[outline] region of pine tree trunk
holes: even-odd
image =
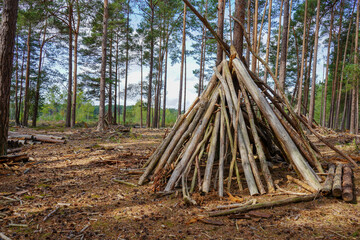
[[[22,106],[23,98],[22,100],[23,90],[23,86],[24,72],[25,54],[26,49],[25,47],[23,48],[22,59],[21,71],[20,82],[19,98],[18,109],[18,115],[16,117],[16,125],[19,126],[21,125],[20,119],[20,115],[22,111]]]
[[[165,69],[164,84],[163,105],[163,113],[161,127],[165,127],[166,117],[166,104],[167,86],[167,70],[168,52],[168,43],[166,43],[165,52]]]
[[[178,116],[182,114],[181,113],[182,107],[181,108],[182,102],[182,93],[183,89],[184,63],[185,50],[186,42],[186,15],[187,7],[185,3],[184,4],[184,13],[183,22],[182,41],[182,48],[180,74],[180,81],[179,90],[178,109]]]
[[[304,107],[303,114],[306,115],[307,115],[308,111],[309,95],[310,87],[310,78],[312,66],[312,62],[314,50],[310,52],[308,67],[307,68],[305,81],[304,86]]]
[[[108,107],[107,120],[109,125],[111,125],[112,121],[112,84],[112,54],[113,38],[113,34],[111,33],[109,41],[109,78],[109,82],[108,99]]]
[[[357,134],[358,132],[358,124],[357,126],[358,118],[358,109],[356,105],[358,102],[358,79],[354,76],[353,83],[352,97],[351,108],[350,131],[351,134]],[[359,6],[360,0],[358,0],[357,3],[357,11],[356,22],[355,41],[355,46],[354,61],[354,65],[357,66],[358,62],[358,56],[357,58],[358,50],[358,45],[359,25],[359,14],[360,16]]]
[[[235,21],[234,20],[234,25],[233,42],[234,46],[237,51],[239,55],[239,56],[243,56],[243,46],[244,32],[240,25],[240,24]],[[245,14],[246,4],[246,0],[235,0],[235,8],[234,17],[237,19],[245,26]],[[269,0],[271,1],[273,0]]]
[[[308,122],[311,127],[312,125],[312,124],[314,116],[315,98],[316,78],[317,61],[318,43],[319,36],[320,20],[320,0],[318,0],[317,4],[317,8],[316,27],[315,35],[314,52],[314,59],[313,63],[314,63],[313,67],[312,76],[311,93],[310,100],[309,115]]]
[[[42,65],[43,55],[43,50],[45,43],[46,39],[47,25],[47,20],[46,20],[44,28],[43,38],[41,43],[40,46],[39,56],[38,71],[37,82],[36,87],[35,100],[33,110],[32,123],[32,127],[36,127],[36,123],[38,115],[38,109],[40,94],[41,76]]]
[[[75,32],[74,33],[74,77],[73,75],[74,78],[72,98],[72,106],[71,123],[71,127],[75,127],[76,119],[76,110],[77,90],[77,79],[78,51],[78,38],[79,34],[81,17],[80,14],[80,9],[78,0],[76,0],[76,1],[77,23]]]
[[[99,113],[99,117],[97,129],[99,131],[104,131],[105,127],[105,84],[106,78],[105,80],[106,68],[106,53],[107,37],[107,33],[108,17],[109,19],[108,12],[108,0],[104,0],[104,5],[103,26],[102,47],[102,57],[101,68],[100,89],[100,98]]]
[[[218,0],[218,12],[217,33],[221,40],[223,40],[224,23],[225,7],[225,0]],[[223,49],[222,49],[220,44],[218,42],[217,44],[217,55],[216,66],[220,64],[222,60],[223,53]]]
[[[142,129],[143,125],[143,50],[141,45],[140,59],[141,69],[141,84],[140,101],[140,126]],[[120,106],[119,107],[120,109]]]
[[[127,89],[128,77],[129,59],[129,47],[130,49],[129,42],[129,25],[130,17],[129,19],[130,11],[130,0],[128,0],[127,5],[127,14],[126,39],[126,54],[125,73],[125,78],[124,95],[124,99],[123,118],[123,123],[125,126],[126,122],[126,115],[127,97]],[[150,57],[153,58],[153,57],[154,56]],[[151,66],[150,66],[151,68],[153,67]]]
[[[303,28],[303,32],[302,51],[301,66],[300,70],[300,74],[298,90],[298,100],[296,109],[298,114],[300,115],[301,111],[302,101],[302,88],[303,82],[304,70],[306,51],[306,47],[307,29],[307,12],[308,0],[305,0],[305,6]]]
[[[16,68],[15,66],[16,71],[15,78],[16,76],[15,91],[15,122],[17,126],[19,125],[17,119],[19,118],[17,117],[19,114],[19,106],[18,97],[19,79],[19,46],[18,35],[17,33],[16,42]]]
[[[270,44],[271,30],[271,20],[272,4],[272,0],[270,0],[269,4],[268,17],[268,32],[267,37],[266,54],[266,62],[269,63]],[[267,83],[267,79],[268,73],[266,67],[265,69],[264,82]]]
[[[247,7],[247,17],[246,22],[247,20],[247,32],[249,36],[248,37],[250,40],[251,42],[251,33],[250,35],[251,27],[251,2],[253,1],[249,0],[248,0]],[[249,47],[251,46],[247,46],[246,61],[249,67],[250,61],[250,51]]]
[[[149,5],[151,9],[150,28],[150,64],[149,69],[150,67],[149,78],[148,92],[147,111],[147,127],[150,128],[151,120],[151,111],[152,93],[152,82],[153,68],[154,48],[154,39],[153,35],[154,31],[153,32],[154,16],[154,8],[155,8],[154,4],[152,0],[150,0],[150,1]]]
[[[255,7],[253,19],[253,41],[252,45],[255,51],[256,51],[257,42],[257,38],[258,16],[258,0],[255,0]],[[257,66],[256,62],[256,58],[255,55],[252,55],[251,65],[251,69],[254,73],[256,70],[256,66]]]
[[[68,89],[67,102],[66,121],[66,127],[70,127],[71,125],[71,109],[72,103],[71,105],[72,97],[72,52],[73,48],[72,43],[73,42],[72,35],[73,35],[72,24],[73,20],[72,19],[73,15],[73,11],[72,4],[73,3],[69,2],[68,11],[69,11],[68,16],[68,21],[69,27],[68,25],[69,37],[69,50],[68,77]]]
[[[341,49],[340,47],[341,35],[343,12],[343,1],[341,0],[340,7],[341,5],[340,15],[339,26],[339,30],[337,38],[337,52],[336,57],[335,70],[332,84],[331,101],[329,117],[328,126],[330,128],[334,128],[335,108],[335,99],[337,87],[337,83],[338,67],[340,60],[340,55]]]
[[[160,111],[159,106],[159,99],[161,87],[161,81],[162,63],[162,56],[161,58],[162,52],[162,37],[160,33],[159,46],[159,51],[158,68],[158,72],[156,84],[155,98],[154,107],[154,113],[152,125],[153,128],[157,128],[158,127],[158,123],[159,111]]]
[[[3,10],[2,14],[2,18],[0,30],[0,103],[0,155],[7,155],[7,142],[9,123],[10,90],[13,64],[14,47],[15,43],[16,26],[18,7],[18,0],[4,0],[2,6]]]
[[[30,23],[28,31],[27,48],[27,62],[25,80],[25,90],[24,105],[23,122],[23,126],[28,126],[28,122],[29,106],[30,95],[29,91],[30,81],[30,58],[31,50],[30,41],[32,29]]]
[[[117,102],[118,94],[117,96],[118,88],[118,83],[117,85],[118,79],[118,72],[119,54],[119,36],[120,35],[116,34],[116,45],[115,68],[115,85],[114,94],[115,92],[114,101],[114,107],[113,124],[116,125],[117,123]]]
[[[278,33],[277,46],[277,50],[275,66],[275,77],[278,78],[278,67],[279,63],[280,47],[280,41],[282,22],[282,14],[284,2],[284,0],[281,0],[281,4],[279,18],[279,28]],[[289,0],[285,0],[285,1],[287,1]]]
[[[289,0],[284,0],[284,23],[283,25],[284,27],[282,35],[281,50],[280,68],[279,73],[279,80],[280,86],[284,92],[285,88],[286,69],[287,55],[287,50],[288,38],[289,18],[290,18],[289,13]]]
[[[330,62],[331,45],[332,37],[333,24],[334,16],[334,10],[332,7],[331,15],[330,26],[329,37],[327,55],[326,70],[325,83],[324,87],[323,104],[322,109],[321,124],[324,128],[326,125],[326,115],[327,99],[327,95],[328,89],[327,91],[328,85],[329,68]]]

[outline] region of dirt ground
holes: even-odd
[[[114,178],[123,180],[127,182],[136,183],[141,173],[139,169],[162,139],[166,130],[132,129],[130,133],[111,131],[103,135],[87,128],[73,130],[67,129],[38,130],[36,133],[66,136],[67,144],[46,144],[27,146],[22,151],[30,156],[30,162],[11,170],[0,167],[0,232],[12,239],[360,239],[360,209],[357,202],[360,198],[360,171],[355,169],[356,202],[347,204],[340,199],[330,198],[321,198],[310,202],[294,204],[270,209],[257,210],[254,215],[246,215],[237,220],[228,216],[212,218],[207,217],[207,213],[220,205],[232,203],[228,197],[220,199],[214,191],[205,196],[193,194],[198,206],[189,206],[184,203],[181,193],[164,196],[154,194],[151,184],[135,187],[113,182]],[[260,202],[290,197],[287,195],[266,195],[253,197],[235,192],[234,195],[244,200],[255,199]],[[302,189],[287,182],[284,175],[275,174],[274,177],[281,187],[293,191],[302,192]],[[325,154],[325,158],[334,161],[338,160],[335,154],[324,147],[320,146]],[[352,143],[335,139],[345,149],[355,154]],[[271,171],[288,173],[289,169],[282,164],[276,164]],[[36,132],[29,129],[18,129],[19,132]]]

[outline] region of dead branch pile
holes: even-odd
[[[145,165],[146,169],[144,173],[140,178],[138,184],[143,184],[149,179],[154,180],[154,189],[169,192],[181,183],[184,197],[191,201],[190,195],[196,188],[205,193],[213,189],[217,190],[219,196],[223,196],[224,186],[229,193],[234,181],[241,192],[244,188],[242,180],[244,176],[250,195],[262,194],[274,191],[275,187],[268,165],[268,161],[281,158],[287,161],[293,168],[299,177],[315,191],[322,190],[321,179],[315,172],[325,173],[319,160],[321,156],[320,152],[304,133],[301,123],[328,146],[354,164],[351,158],[326,141],[309,126],[305,117],[295,114],[282,91],[276,92],[246,68],[233,50],[229,62],[225,60],[218,66],[206,89],[185,114],[179,117],[172,130],[156,150]]]

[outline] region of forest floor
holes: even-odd
[[[347,204],[340,199],[330,198],[321,198],[310,202],[294,204],[270,209],[257,210],[255,214],[246,216],[242,219],[232,219],[227,216],[214,218],[203,217],[216,206],[232,203],[229,198],[219,199],[214,191],[205,196],[193,194],[199,206],[188,206],[183,202],[181,193],[160,197],[153,192],[151,185],[134,187],[114,182],[113,178],[121,179],[135,184],[140,176],[138,170],[151,154],[154,149],[162,140],[166,130],[132,129],[129,134],[110,130],[105,134],[96,133],[92,128],[36,130],[21,128],[15,131],[26,133],[39,133],[66,136],[67,144],[46,144],[26,146],[22,152],[26,153],[31,157],[29,162],[20,166],[15,170],[8,170],[0,167],[0,232],[12,239],[225,239],[360,239],[360,209],[357,202],[360,198],[360,171],[355,169],[356,202]],[[289,190],[299,192],[304,191],[292,184],[286,182],[286,174],[291,171],[286,164],[280,163],[272,167],[273,177],[280,186]],[[336,141],[341,148],[356,157],[354,145],[346,134],[332,136],[332,142]],[[286,195],[267,195],[251,197],[260,202],[290,197]],[[334,153],[328,150],[325,146],[319,145],[324,153],[325,159],[333,162],[339,160]],[[249,195],[234,191],[234,195],[245,200],[251,199]]]

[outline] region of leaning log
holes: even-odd
[[[353,190],[353,173],[352,169],[348,166],[344,166],[343,171],[342,191],[342,196],[343,200],[347,202],[351,202],[352,201],[354,197]]]
[[[309,165],[309,163],[305,160],[287,132],[281,124],[273,111],[271,107],[262,94],[257,86],[251,78],[242,62],[238,59],[236,57],[233,61],[233,65],[235,69],[238,76],[238,80],[243,83],[255,102],[273,130],[288,157],[299,171],[302,176],[308,184],[316,190],[321,190],[321,185],[313,169]]]

